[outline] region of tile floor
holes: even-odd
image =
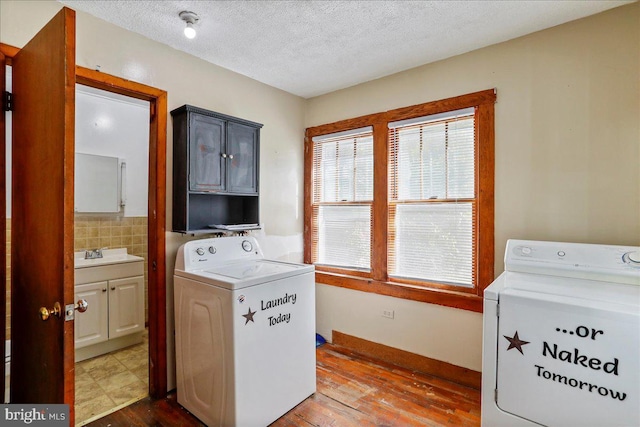
[[[143,342],[139,344],[114,352],[76,363],[75,384],[75,412],[76,426],[80,426],[130,404],[147,396],[149,384],[148,377],[148,336],[145,331]]]

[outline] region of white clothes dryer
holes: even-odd
[[[481,424],[485,427],[547,426],[552,427],[624,427],[640,425],[640,248],[632,247],[510,240],[507,244],[505,256],[505,271],[484,291],[484,316]]]
[[[314,266],[266,260],[254,237],[235,236],[191,241],[180,247],[177,255],[174,280],[177,398],[179,403],[210,427],[264,427],[276,420],[316,391],[315,327],[315,291]]]

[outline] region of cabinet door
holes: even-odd
[[[109,338],[111,339],[127,335],[144,329],[144,276],[139,276],[135,277],[113,280],[109,280]]]
[[[226,154],[224,150],[225,131],[224,121],[211,117],[195,113],[190,113],[189,120],[190,125],[189,136],[189,190],[193,192],[201,192],[224,191],[226,187]]]
[[[75,294],[74,301],[81,299],[87,300],[88,308],[86,312],[75,316],[75,321],[74,336],[76,349],[99,343],[108,340],[108,283],[106,281],[92,283],[75,286]]]
[[[229,180],[227,188],[228,192],[254,194],[258,192],[258,140],[259,130],[254,127],[229,121],[227,129],[228,178]]]

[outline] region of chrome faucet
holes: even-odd
[[[101,248],[99,249],[85,250],[85,259],[92,259],[103,258],[103,254],[102,251],[107,248]]]

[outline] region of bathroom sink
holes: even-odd
[[[85,259],[85,251],[75,252],[74,255],[74,264],[76,269],[83,268],[125,263],[135,262],[145,260],[141,257],[131,255],[127,253],[127,248],[120,248],[116,249],[106,249],[102,250],[103,258]]]

